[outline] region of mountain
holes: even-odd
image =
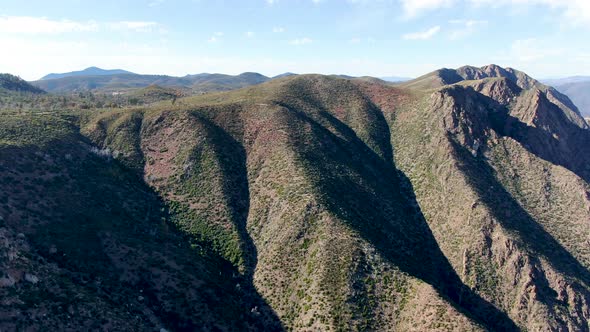
[[[403,82],[412,80],[412,78],[404,77],[392,76],[388,76],[386,77],[380,77],[380,79],[381,79],[388,82],[395,82],[393,83],[399,82]]]
[[[82,76],[102,76],[106,75],[129,74],[134,74],[126,70],[118,69],[107,70],[96,67],[90,67],[80,71],[74,71],[66,73],[52,73],[45,76],[40,79],[41,80],[59,79],[60,78]]]
[[[586,116],[590,116],[590,80],[583,82],[576,82],[559,85],[555,86],[555,88],[564,94],[570,97],[573,102],[579,107],[581,113]]]
[[[62,93],[82,91],[119,92],[131,89],[143,88],[154,85],[192,90],[195,94],[216,91],[226,91],[261,83],[270,79],[258,73],[243,73],[235,76],[220,74],[205,74],[189,75],[182,77],[178,77],[159,75],[120,74],[96,76],[74,76],[31,82],[32,84],[52,93]]]
[[[273,79],[292,76],[298,75],[297,74],[289,72],[285,72],[287,73],[280,74],[273,77],[272,77]]]
[[[568,96],[580,110],[581,113],[586,116],[590,116],[590,77],[586,76],[576,76],[561,79],[551,80],[545,80],[544,83],[552,86],[562,93]]]
[[[35,94],[41,94],[46,92],[30,84],[19,77],[9,74],[0,74],[0,92],[25,92]]]
[[[191,80],[193,91],[200,92],[225,91],[237,89],[266,82],[269,78],[258,73],[247,72],[235,76],[222,74],[209,74],[189,75],[185,77]]]
[[[541,80],[541,82],[547,85],[554,86],[558,86],[573,83],[577,83],[586,82],[590,81],[590,76],[573,76],[569,77],[553,79],[547,79]]]
[[[1,330],[135,330],[306,331],[310,330],[497,331],[587,331],[590,318],[590,129],[568,98],[519,71],[494,65],[439,70],[403,84],[391,85],[375,79],[347,79],[334,76],[295,75],[231,91],[183,98],[174,104],[164,101],[149,106],[60,112],[16,112],[4,109],[0,123],[0,233]]]

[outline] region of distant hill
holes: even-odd
[[[187,78],[192,82],[191,86],[194,92],[200,93],[218,91],[227,91],[241,88],[266,82],[270,80],[270,78],[258,73],[246,72],[235,76],[222,74],[208,74],[188,75],[183,78]]]
[[[275,79],[277,78],[288,77],[298,75],[298,74],[293,73],[289,72],[285,72],[287,73],[280,74],[273,77],[271,78]]]
[[[557,86],[562,85],[573,83],[587,82],[590,81],[590,76],[573,76],[569,77],[553,79],[547,79],[541,80],[541,82],[547,85],[553,86]]]
[[[590,76],[577,76],[560,79],[542,81],[545,83],[552,86],[562,93],[566,94],[575,104],[583,115],[589,117],[590,115]]]
[[[127,74],[134,74],[126,70],[118,69],[107,70],[96,67],[90,67],[80,71],[74,71],[66,73],[52,73],[45,76],[40,79],[43,80],[58,79],[60,78],[82,76],[102,76],[106,75]]]
[[[19,77],[9,74],[0,74],[0,91],[28,92],[30,93],[41,94],[46,92],[43,90],[30,84],[24,80]]]
[[[391,76],[388,76],[384,77],[380,77],[381,80],[389,82],[403,82],[407,81],[412,80],[412,78],[406,77]]]
[[[54,79],[34,81],[30,83],[49,92],[60,93],[82,91],[94,91],[111,92],[132,89],[143,88],[153,85],[164,87],[182,88],[184,90],[192,90],[193,93],[202,93],[216,91],[227,91],[261,83],[271,79],[258,73],[244,73],[235,76],[222,74],[211,74],[207,73],[178,77],[162,75],[142,75],[129,73],[131,74],[97,75],[99,76],[71,76]]]

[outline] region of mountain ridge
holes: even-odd
[[[67,77],[82,76],[100,76],[104,75],[127,74],[135,74],[126,70],[118,69],[109,69],[107,70],[92,66],[79,71],[75,71],[64,73],[51,73],[46,75],[38,80],[46,80],[63,78]]]
[[[0,91],[13,92],[22,92],[36,94],[40,94],[47,93],[41,89],[30,84],[24,80],[17,76],[9,74],[4,74],[0,73]]]
[[[37,303],[26,310],[34,316],[47,308],[77,313],[94,308],[100,321],[78,314],[69,326],[64,316],[51,316],[35,322],[18,310],[0,325],[9,329],[17,324],[41,329],[88,326],[145,329],[295,330],[534,331],[587,329],[590,316],[590,211],[589,131],[563,97],[518,71],[492,66],[439,70],[403,84],[391,85],[376,79],[351,79],[313,74],[285,77],[231,91],[183,97],[174,104],[164,101],[145,106],[50,114],[8,112],[0,124],[0,169],[11,176],[0,183],[0,216],[11,257],[16,257],[25,270],[15,270],[16,263],[1,256],[10,289],[0,287],[5,303]],[[68,286],[88,293],[79,304],[67,302]],[[114,302],[126,305],[106,305],[102,302],[120,293]],[[58,271],[65,277],[59,284],[51,283]],[[68,207],[65,197],[77,197],[75,206]],[[38,278],[36,283],[25,281],[25,272]],[[101,268],[86,273],[95,261]],[[168,93],[154,86],[155,93]]]
[[[204,74],[189,75],[178,77],[163,75],[143,75],[130,73],[116,74],[109,74],[94,76],[73,76],[30,82],[32,84],[52,93],[62,93],[78,91],[97,91],[108,92],[123,91],[126,89],[145,88],[151,85],[157,85],[165,87],[171,87],[191,89],[196,93],[200,93],[214,91],[225,91],[243,87],[248,85],[259,84],[270,79],[258,73],[250,73],[246,72],[235,76],[222,74]]]
[[[586,117],[590,116],[590,77],[583,76],[585,77],[573,77],[568,79],[558,80],[547,80],[547,84],[554,86],[557,90],[569,96],[574,103],[579,107],[581,113]]]

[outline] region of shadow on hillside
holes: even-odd
[[[46,211],[27,208],[28,200],[17,211],[28,219],[41,219],[44,223],[22,229],[39,255],[67,271],[65,278],[70,276],[92,297],[111,304],[116,310],[125,311],[136,306],[132,311],[137,320],[153,324],[152,314],[167,327],[177,331],[191,331],[205,329],[218,330],[218,328],[284,331],[279,318],[253,286],[251,275],[242,276],[233,265],[212,252],[191,246],[192,237],[172,223],[162,221],[169,219],[165,204],[158,194],[138,177],[138,172],[107,156],[88,154],[79,141],[90,147],[91,141],[79,135],[74,142],[54,142],[50,144],[53,157],[60,168],[71,178],[68,182],[49,183],[40,191],[28,193],[28,197],[49,197],[57,202],[55,207]],[[38,147],[0,148],[0,169],[15,174],[23,171],[34,179],[36,170],[47,168]],[[124,248],[130,257],[142,257],[142,262],[129,262],[135,281],[121,281],[122,270],[105,252],[105,236]],[[18,156],[40,161],[21,165],[10,160]],[[176,287],[170,287],[170,278],[160,279],[160,273],[175,276]],[[50,245],[55,245],[63,255],[48,255]],[[91,280],[100,280],[100,287],[95,287]],[[136,300],[140,288],[144,300]],[[23,226],[18,223],[10,226],[20,230]],[[214,323],[202,317],[215,317]],[[149,313],[142,309],[142,303],[149,308]],[[243,208],[236,213],[248,214]],[[145,257],[131,253],[145,253]],[[259,312],[250,312],[256,306]],[[191,298],[199,303],[189,303]],[[161,295],[166,303],[160,302]],[[244,195],[243,190],[236,195]]]
[[[259,330],[272,331],[283,331],[284,329],[280,320],[274,311],[256,290],[252,280],[258,260],[257,249],[246,228],[249,211],[250,196],[246,164],[246,153],[243,146],[224,130],[207,118],[196,113],[191,113],[202,125],[209,143],[217,154],[218,164],[221,169],[222,185],[221,189],[227,205],[231,211],[231,220],[236,227],[239,237],[239,242],[245,270],[241,274],[234,266],[231,278],[236,278],[235,282],[240,285],[240,291],[247,306],[243,308],[247,313],[244,317],[252,326],[256,326]],[[249,313],[250,309],[257,307],[258,314]],[[259,325],[260,317],[264,321],[264,325]],[[252,319],[256,315],[261,315],[258,319]],[[190,239],[191,235],[185,235]],[[179,228],[177,231],[183,232]]]
[[[207,142],[211,145],[218,155],[219,163],[221,170],[223,197],[227,200],[227,204],[231,211],[231,220],[236,227],[240,238],[240,244],[243,255],[246,276],[251,279],[257,264],[257,250],[251,237],[247,231],[246,227],[249,210],[250,197],[246,163],[246,153],[243,146],[224,130],[208,119],[193,112],[193,115],[203,126],[206,132]]]
[[[490,106],[491,110],[488,115],[493,128],[498,134],[509,137],[517,141],[526,149],[533,154],[547,161],[568,169],[586,181],[590,183],[590,165],[587,161],[590,154],[590,130],[581,128],[571,122],[559,108],[541,95],[541,106],[544,110],[545,116],[551,118],[545,121],[551,124],[553,130],[557,130],[556,134],[563,137],[554,136],[549,132],[541,128],[530,126],[509,114],[508,108],[489,97],[478,93],[469,86],[467,89],[476,94],[485,103]]]
[[[496,178],[494,170],[485,160],[474,158],[470,152],[450,137],[447,137],[453,146],[454,154],[459,162],[458,167],[465,175],[470,185],[478,194],[483,203],[489,207],[495,219],[506,229],[517,234],[525,245],[535,253],[542,256],[557,270],[573,278],[580,279],[585,285],[590,286],[590,272],[557,241],[522,208],[518,202],[504,187]]]
[[[312,171],[309,177],[324,195],[322,197],[328,208],[377,249],[384,258],[405,272],[433,286],[439,294],[458,310],[471,319],[489,330],[502,331],[511,331],[518,330],[517,326],[506,314],[474,292],[462,282],[440,249],[415,199],[410,182],[403,173],[397,170],[392,160],[386,162],[365,145],[350,128],[326,111],[320,112],[321,119],[313,119],[306,114],[284,105],[294,117],[291,130],[294,144],[307,165]],[[339,137],[320,124],[328,121],[344,139]],[[300,131],[308,123],[312,130],[309,135]]]

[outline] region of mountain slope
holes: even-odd
[[[109,293],[123,293],[124,304],[138,305],[131,294],[140,284],[145,291],[136,322],[131,320],[127,305],[105,307],[94,292],[86,301],[101,308],[106,321],[124,330],[161,326],[175,330],[189,329],[197,324],[222,329],[469,331],[500,330],[587,330],[590,317],[590,229],[590,179],[588,143],[590,132],[566,99],[520,72],[493,66],[441,70],[402,85],[390,86],[378,80],[354,80],[318,75],[295,75],[234,91],[183,98],[174,105],[164,102],[146,107],[69,114],[57,119],[37,115],[41,131],[25,125],[29,119],[11,112],[13,122],[0,124],[0,143],[4,149],[17,149],[0,155],[3,169],[19,175],[19,187],[10,180],[3,182],[2,212],[10,241],[22,233],[30,249],[40,253],[65,250],[56,267],[74,272],[90,269],[85,262],[96,261],[100,269],[90,271]],[[159,287],[154,273],[136,272],[145,265],[165,271],[170,287]],[[23,262],[27,274],[46,275],[44,259]],[[14,284],[21,299],[33,294],[22,274]],[[63,170],[65,186],[39,185],[55,178],[54,170]],[[80,231],[89,250],[79,250],[69,242]],[[94,283],[73,281],[74,286],[90,292]],[[33,325],[44,327],[64,321],[58,317]],[[39,141],[33,132],[64,138]],[[38,197],[46,208],[32,206],[28,197]],[[14,311],[22,327],[34,326]],[[72,326],[83,326],[92,320],[80,317]],[[65,193],[78,197],[70,207],[65,200]],[[159,251],[163,261],[145,261]],[[208,289],[224,302],[207,299]],[[35,215],[64,209],[59,215]],[[176,290],[198,289],[180,296]],[[115,282],[124,270],[124,284]],[[114,192],[112,201],[101,192]],[[17,253],[29,249],[14,246]],[[166,272],[177,267],[181,272]]]
[[[18,77],[10,74],[0,74],[0,93],[21,92],[36,94],[41,94],[46,92],[30,84]]]
[[[74,71],[66,73],[52,73],[45,76],[39,80],[45,80],[63,78],[67,77],[84,76],[100,76],[105,75],[128,74],[134,74],[128,71],[119,69],[106,70],[96,67],[90,67],[80,71]]]
[[[131,171],[113,159],[113,153],[91,146],[68,117],[31,115],[24,119],[11,114],[3,114],[1,125],[0,169],[3,175],[0,213],[2,225],[0,232],[3,243],[1,291],[3,300],[1,325],[4,330],[28,328],[38,330],[91,329],[144,330],[192,330],[199,328],[210,330],[257,330],[281,325],[267,316],[272,314],[247,281],[242,279],[236,269],[197,242],[192,241],[166,221],[166,209],[156,194]]]

